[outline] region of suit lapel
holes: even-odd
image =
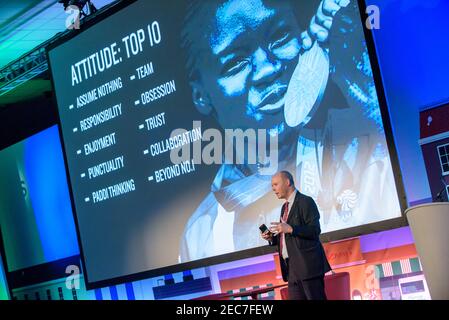
[[[290,212],[287,219],[287,224],[290,221],[292,216],[299,205],[300,193],[301,192],[297,191],[295,196],[293,204],[290,210]]]

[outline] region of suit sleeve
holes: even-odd
[[[312,198],[307,198],[307,201],[304,201],[304,205],[302,209],[303,211],[302,213],[305,224],[300,226],[296,225],[291,226],[293,229],[292,236],[294,236],[306,239],[315,240],[319,239],[319,236],[321,232],[319,220],[320,216],[317,206]]]

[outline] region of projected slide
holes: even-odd
[[[292,171],[299,190],[315,199],[319,207],[323,234],[400,217],[401,213],[389,151],[358,6],[355,1],[272,1],[258,0],[170,1],[136,1],[48,50],[84,260],[89,285],[106,280],[200,260],[237,252],[267,245],[260,237],[258,226],[279,220],[281,204],[271,190],[271,174],[278,170]]]

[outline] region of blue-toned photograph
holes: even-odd
[[[355,1],[292,1],[235,0],[231,1],[194,1],[189,8],[183,31],[183,43],[188,52],[187,66],[194,104],[199,112],[215,118],[222,129],[267,129],[267,135],[278,137],[278,169],[291,171],[301,191],[315,199],[321,214],[321,229],[323,233],[349,228],[398,217],[401,213],[380,108],[358,6]],[[200,204],[189,220],[185,229],[181,249],[181,261],[189,261],[263,245],[263,240],[257,235],[258,225],[279,220],[280,205],[272,198],[271,177],[260,173],[265,163],[248,164],[244,160],[242,164],[222,164],[211,184],[211,192]],[[244,153],[245,149],[236,150],[235,154]]]

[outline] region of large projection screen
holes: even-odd
[[[58,110],[65,157],[87,289],[272,252],[260,236],[258,226],[279,220],[281,204],[271,190],[271,174],[277,170],[289,170],[294,175],[298,191],[314,197],[320,210],[323,241],[335,240],[403,225],[404,192],[370,31],[364,28],[364,4],[353,1],[272,1],[266,0],[180,1],[168,0],[122,2],[47,48]]]

